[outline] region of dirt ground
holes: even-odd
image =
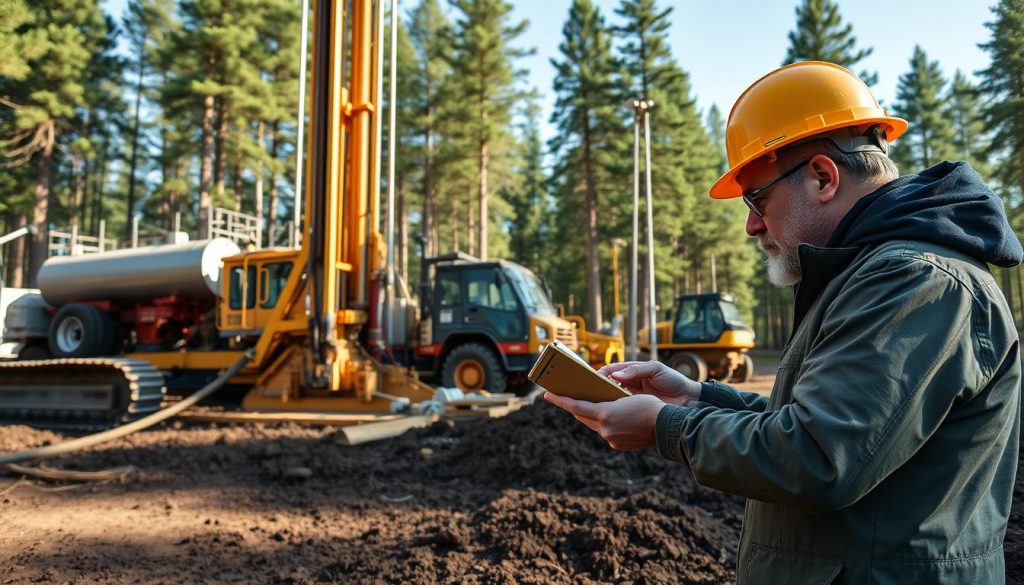
[[[214,425],[177,422],[147,430],[89,452],[49,461],[56,468],[96,470],[131,464],[137,469],[123,481],[64,485],[23,480],[11,473],[0,480],[0,583],[457,583],[462,584],[725,583],[734,581],[734,555],[742,514],[742,499],[697,486],[687,470],[650,452],[616,453],[566,414],[540,401],[502,419],[439,423],[390,440],[348,448],[337,443],[335,429],[287,424]],[[67,435],[19,426],[0,427],[0,453],[57,442]],[[1020,583],[1024,565],[1024,506],[1016,509],[1007,538],[1008,583]],[[757,376],[748,388],[769,391],[773,376]]]

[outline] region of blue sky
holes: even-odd
[[[794,28],[796,0],[692,0],[684,2],[661,1],[660,6],[673,6],[670,42],[675,58],[691,76],[692,88],[700,108],[705,111],[714,102],[726,116],[734,100],[752,81],[780,65],[788,45],[787,33]],[[862,68],[879,73],[874,91],[883,104],[893,104],[899,76],[909,69],[909,59],[916,44],[920,44],[931,60],[937,60],[949,79],[957,68],[970,75],[988,65],[987,54],[976,46],[990,38],[984,23],[992,19],[989,8],[997,0],[840,0],[842,19],[852,25],[860,47],[873,47],[874,53],[860,64]],[[523,47],[536,47],[536,55],[526,58],[522,64],[530,73],[529,84],[538,89],[542,99],[545,123],[550,116],[554,98],[551,88],[554,71],[548,60],[557,56],[562,27],[572,0],[512,0],[515,19],[529,19],[530,26],[517,45]],[[614,9],[621,3],[617,0],[595,0],[610,24],[616,24]],[[105,0],[104,7],[119,18],[127,0]],[[406,11],[415,4],[414,0],[399,3],[401,10]],[[545,124],[545,134],[550,135],[552,130]],[[301,3],[295,0],[297,11]]]
[[[660,6],[673,6],[670,43],[674,56],[691,77],[692,89],[702,111],[715,102],[726,117],[734,100],[753,81],[781,64],[788,46],[787,33],[795,27],[797,0],[694,0],[679,2],[660,0]],[[989,32],[984,23],[991,20],[990,7],[997,0],[844,0],[839,2],[843,21],[852,24],[859,48],[872,47],[874,52],[856,68],[878,72],[878,82],[874,88],[877,97],[888,105],[894,103],[899,76],[907,71],[914,44],[920,44],[931,60],[937,60],[949,79],[957,68],[968,74],[987,67],[989,57],[976,44],[989,40]],[[527,60],[532,82],[544,97],[547,117],[554,100],[550,89],[554,74],[548,58],[557,56],[563,22],[568,14],[571,0],[523,0],[514,2],[516,17],[530,20],[530,28],[521,39],[521,46],[536,46],[539,53]],[[596,0],[608,23],[615,24],[618,1]]]

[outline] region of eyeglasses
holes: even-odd
[[[791,169],[763,186],[754,189],[742,195],[743,200],[750,210],[758,217],[763,217],[763,210],[761,206],[761,200],[767,196],[766,192],[779,182],[786,178],[809,163],[811,159],[808,158]]]

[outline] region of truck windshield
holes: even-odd
[[[554,307],[539,279],[530,271],[514,266],[509,266],[506,272],[509,278],[513,283],[523,300],[528,312],[537,315],[557,315],[557,311]]]

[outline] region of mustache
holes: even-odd
[[[757,240],[757,244],[759,249],[763,252],[767,252],[766,248],[773,248],[777,250],[780,249],[778,242],[766,234],[759,234]]]

